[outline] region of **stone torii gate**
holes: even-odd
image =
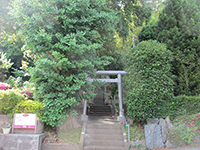
[[[98,81],[110,83],[118,83],[118,89],[119,105],[119,112],[118,121],[123,121],[123,116],[122,112],[123,108],[122,90],[122,80],[121,82],[122,75],[124,75],[128,73],[125,71],[119,71],[113,70],[115,71],[109,70],[111,71],[97,71],[96,74],[99,75],[117,75],[117,78],[115,79],[95,79],[87,78],[87,80],[91,82],[96,81]],[[82,117],[82,121],[86,121],[88,118],[88,116],[86,114],[87,104],[87,100],[85,100],[83,113]]]

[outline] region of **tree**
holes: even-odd
[[[127,89],[126,94],[126,98],[125,98],[127,109],[127,115],[131,118],[136,122],[144,122],[151,118],[164,118],[169,115],[171,115],[174,113],[170,110],[173,110],[174,105],[173,105],[175,101],[173,91],[174,85],[173,76],[171,72],[171,63],[173,59],[172,54],[169,50],[167,50],[164,44],[159,43],[156,41],[148,40],[150,41],[144,41],[140,43],[135,47],[131,51],[131,52],[127,54],[127,63],[126,70],[128,73],[125,77],[125,88]]]
[[[174,59],[173,64],[173,73],[177,76],[176,80],[176,84],[175,93],[177,95],[185,94],[186,95],[199,95],[200,80],[199,79],[200,73],[199,69],[200,65],[200,57],[199,59],[200,51],[200,39],[199,35],[200,31],[200,23],[199,19],[200,11],[200,5],[199,1],[195,0],[190,1],[182,0],[168,0],[166,6],[163,11],[160,15],[157,24],[154,26],[144,28],[140,35],[140,41],[150,39],[157,39],[158,41],[166,44],[167,48],[173,52]]]
[[[17,27],[14,22],[14,21],[10,15],[9,16],[9,11],[8,7],[9,7],[10,0],[4,0],[0,1],[0,52],[2,52],[6,53],[7,58],[14,62],[12,68],[19,69],[21,66],[21,61],[24,60],[23,55],[23,51],[22,53],[21,49],[23,45],[23,42],[17,33]]]
[[[20,32],[26,37],[25,40],[28,46],[31,48],[32,52],[41,57],[35,62],[35,66],[31,71],[31,79],[36,85],[38,99],[43,102],[45,109],[43,119],[49,126],[58,126],[61,124],[62,120],[67,113],[72,110],[74,106],[78,105],[82,99],[88,99],[93,95],[92,90],[95,86],[93,84],[85,80],[87,76],[94,76],[95,69],[102,69],[104,65],[109,64],[107,56],[97,57],[97,52],[101,51],[104,43],[107,39],[106,35],[114,33],[113,26],[110,22],[117,19],[114,12],[104,6],[105,2],[102,0],[85,0],[84,2],[81,0],[72,1],[68,0],[47,0],[41,1],[29,0],[27,1],[21,0],[13,2],[13,10],[11,11],[20,27]]]

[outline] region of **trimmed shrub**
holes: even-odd
[[[15,113],[32,113],[37,115],[37,117],[41,118],[42,114],[43,114],[44,108],[42,103],[38,101],[28,100],[24,100],[26,101],[22,101],[18,103],[15,107],[13,111],[13,115]]]
[[[177,96],[176,99],[177,100],[179,105],[176,107],[178,108],[176,114],[176,115],[180,116],[178,115],[190,115],[195,114],[200,112],[200,96],[190,96],[180,95],[182,96]]]
[[[149,118],[164,118],[168,115],[172,115],[174,111],[175,101],[173,93],[173,87],[174,83],[172,79],[171,68],[172,55],[170,51],[166,49],[165,45],[151,40],[149,41],[144,41],[140,43],[135,47],[130,52],[127,57],[127,65],[126,70],[128,73],[125,77],[125,83],[127,91],[125,100],[127,108],[127,115],[133,119],[137,122],[141,122],[145,121]]]
[[[10,89],[6,90],[0,90],[0,114],[4,114],[11,115],[12,111],[12,110],[18,102],[22,101],[23,99],[24,101],[24,97],[22,93],[21,95],[21,91],[17,89]]]

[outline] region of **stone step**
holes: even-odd
[[[109,146],[113,146],[117,147],[118,146],[123,147],[124,146],[124,142],[121,140],[95,140],[91,139],[89,140],[85,140],[84,145],[88,146],[86,145],[95,146],[104,146],[108,147]]]
[[[111,112],[111,110],[103,109],[99,110],[95,109],[90,109],[89,112]]]
[[[124,147],[118,146],[86,146],[85,145],[84,150],[125,150]]]
[[[91,111],[88,113],[93,114],[111,114],[113,112],[107,111],[108,112],[104,111]]]
[[[99,109],[110,109],[112,107],[103,105],[101,106],[102,105],[99,106],[95,105],[97,106],[93,105],[95,106],[90,106],[90,109],[94,109],[92,108]]]
[[[106,124],[98,123],[100,124],[97,123],[95,124],[87,124],[87,128],[90,129],[121,129],[121,125],[119,124]]]
[[[85,140],[91,139],[96,140],[119,140],[123,141],[124,139],[123,140],[123,135],[121,134],[86,134],[85,136]]]
[[[109,106],[90,106],[89,110],[88,108],[89,112],[88,110],[88,115],[93,116],[108,116],[112,114],[111,107]]]
[[[91,109],[88,111],[93,112],[111,112],[111,109],[97,109],[93,108],[95,109]]]
[[[109,113],[90,113],[87,115],[92,116],[109,116],[113,114]]]
[[[120,130],[114,129],[110,130],[112,129],[86,129],[86,134],[122,134],[122,131]]]

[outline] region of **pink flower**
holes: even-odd
[[[183,120],[180,121],[183,122]]]
[[[189,127],[191,125],[186,125]]]
[[[0,82],[0,90],[4,90],[12,88],[12,86],[10,86],[10,85],[6,83]]]
[[[170,139],[170,137],[167,138]]]
[[[20,93],[24,93],[28,94],[29,97],[30,93],[29,91],[23,91]]]
[[[195,120],[198,120],[198,118],[195,118]]]
[[[191,121],[192,120],[188,121],[191,122]]]
[[[173,143],[173,140],[170,141]]]
[[[200,133],[200,130],[197,131]]]
[[[187,121],[184,122],[187,123]]]
[[[181,122],[178,123],[181,124]]]
[[[175,133],[172,132],[171,134],[173,135]]]
[[[170,119],[173,120],[173,118]]]

